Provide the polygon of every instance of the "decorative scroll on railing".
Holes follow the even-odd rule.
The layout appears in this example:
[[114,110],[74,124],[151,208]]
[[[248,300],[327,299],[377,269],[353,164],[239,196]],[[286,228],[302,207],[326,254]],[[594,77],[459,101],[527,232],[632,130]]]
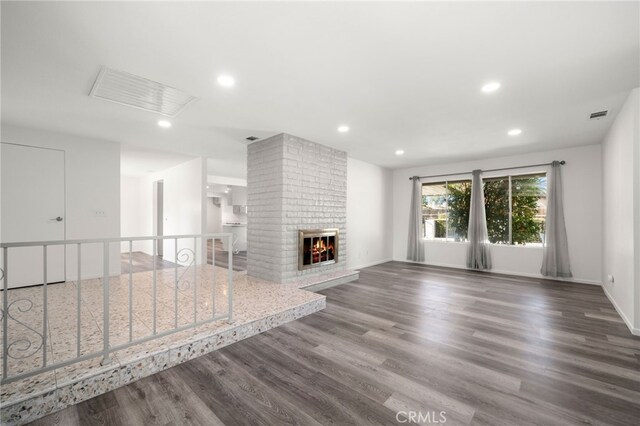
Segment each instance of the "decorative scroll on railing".
[[13,359],[24,359],[34,355],[42,348],[44,341],[44,336],[33,328],[12,314],[12,309],[15,305],[14,311],[21,313],[29,312],[32,309],[34,304],[30,299],[22,298],[14,301],[8,304],[7,311],[0,309],[0,318],[4,321],[13,320],[27,332],[26,335],[21,335],[17,339],[9,342],[7,338],[7,349],[6,356]]
[[181,272],[177,280],[178,291],[179,290],[183,291],[189,289],[195,276],[189,276],[190,269],[195,268],[195,259],[196,255],[195,251],[189,248],[183,248],[178,251],[175,260],[177,265],[181,265],[184,267]]
[[[207,265],[207,249],[202,250],[210,240],[215,248],[215,240],[227,239],[228,247],[232,250],[234,237],[229,233],[215,234],[143,237],[94,240],[74,240],[0,244],[2,251],[2,265],[0,272],[2,303],[0,307],[0,319],[2,343],[2,366],[1,385],[93,358],[102,357],[102,364],[109,364],[111,353],[131,346],[222,319],[233,322],[233,276],[232,255],[228,256],[226,286],[222,292],[226,297],[227,312],[216,313],[216,280],[215,249],[211,269]],[[51,246],[76,247],[77,263],[76,294],[65,295],[72,302],[65,306],[66,312],[75,315],[77,329],[75,355],[62,361],[47,355],[53,346],[47,342],[49,333],[50,307],[59,311],[60,305],[49,306],[48,288],[52,285],[47,282],[48,268],[47,254]],[[95,280],[83,281],[82,249],[88,245],[101,245],[103,254],[101,283],[102,303],[102,349],[82,353],[81,348],[85,342],[82,324],[83,287],[89,282],[93,285],[97,284]],[[151,255],[153,266],[150,292],[152,320],[151,333],[142,337],[134,337],[133,328],[135,314],[133,276],[133,242],[151,242],[153,247]],[[25,289],[11,287],[13,276],[17,275],[9,261],[9,251],[21,247],[41,247],[43,256],[32,263],[40,263],[43,281],[23,294]],[[122,279],[114,280],[109,267],[111,247],[128,243],[128,283],[124,274]],[[163,318],[164,330],[159,330],[158,313],[160,307],[166,308],[166,302],[159,301],[160,290],[157,285],[159,278],[173,289],[173,327],[166,329],[167,321]],[[158,244],[166,240],[174,242],[173,279],[166,273],[160,277],[157,270]],[[113,343],[109,328],[113,314],[122,319],[123,313],[128,321],[128,329],[115,331],[128,333],[124,343]],[[192,317],[179,315],[179,303],[186,298],[191,297]],[[117,305],[112,311],[110,299],[115,293],[116,300],[128,300],[126,306]],[[199,300],[203,301],[208,312],[198,312]],[[198,295],[198,288],[206,290],[206,294]],[[127,294],[116,294],[114,290]],[[16,300],[8,300],[15,295]],[[72,306],[75,301],[75,313]]]

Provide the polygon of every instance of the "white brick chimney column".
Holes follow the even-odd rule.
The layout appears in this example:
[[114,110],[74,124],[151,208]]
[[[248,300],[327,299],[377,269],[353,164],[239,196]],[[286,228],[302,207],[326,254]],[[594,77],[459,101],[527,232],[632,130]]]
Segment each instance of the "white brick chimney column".
[[[281,283],[291,282],[304,277],[345,269],[346,261],[346,209],[347,153],[286,134],[280,134],[270,138],[251,143],[248,147],[248,168],[247,185],[248,193],[247,266],[249,275]],[[303,229],[320,229],[339,228],[339,258],[337,263],[301,271],[298,270],[298,230]]]

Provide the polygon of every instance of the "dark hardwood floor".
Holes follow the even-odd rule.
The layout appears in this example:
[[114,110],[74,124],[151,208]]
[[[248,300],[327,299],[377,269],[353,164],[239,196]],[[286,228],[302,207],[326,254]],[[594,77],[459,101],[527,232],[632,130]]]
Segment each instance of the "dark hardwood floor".
[[639,425],[640,413],[640,339],[631,335],[599,287],[431,268],[396,261],[361,270],[360,280],[322,291],[328,297],[326,310],[230,346],[41,419],[35,424],[190,425],[371,424],[410,424],[396,412],[418,412],[435,422],[443,410],[447,424],[500,425],[527,425],[596,424]]
[[[222,241],[216,239],[215,246],[215,265],[221,267],[226,268],[228,265],[228,252],[223,250],[223,246]],[[247,271],[247,251],[239,251],[234,253],[232,258],[234,271]],[[207,241],[208,257],[208,263],[212,265],[213,255],[213,246],[212,241]]]
[[[121,274],[128,274],[130,268],[132,273],[151,271],[153,270],[154,257],[148,254],[141,252],[132,252],[131,257],[131,269],[129,266],[129,252],[121,253]],[[222,242],[216,239],[215,260],[216,266],[226,268],[228,264],[228,252],[222,250]],[[246,271],[247,267],[247,255],[246,251],[241,251],[233,254],[233,271]],[[156,269],[166,269],[175,267],[175,263],[164,260],[161,256],[155,256]],[[213,255],[213,246],[211,240],[208,243],[208,263],[212,265]]]
[[129,252],[125,252],[120,254],[121,260],[121,274],[128,274],[130,269],[132,273],[152,271],[154,267],[154,261],[155,259],[156,270],[173,268],[175,267],[175,263],[164,260],[161,256],[154,256],[141,252],[131,252],[131,269],[130,266]]

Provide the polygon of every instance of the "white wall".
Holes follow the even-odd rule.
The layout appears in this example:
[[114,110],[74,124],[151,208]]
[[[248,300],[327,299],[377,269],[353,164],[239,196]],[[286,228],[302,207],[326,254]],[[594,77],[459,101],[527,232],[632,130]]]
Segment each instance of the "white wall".
[[206,233],[222,233],[222,221],[221,206],[213,204],[213,198],[208,196],[207,201],[207,224]]
[[[121,204],[121,237],[135,237],[148,235],[143,230],[141,207],[141,177],[121,176],[120,194]],[[130,250],[128,242],[123,242],[121,246],[123,252]],[[133,251],[137,251],[141,250],[141,245],[134,241]]]
[[392,183],[393,175],[390,170],[348,157],[347,168],[347,231],[348,235],[347,254],[347,268],[356,269],[392,260],[393,253],[392,246]]
[[221,205],[221,220],[222,224],[231,223],[237,222],[246,224],[248,219],[247,214],[242,212],[238,213],[234,213],[233,196],[233,189],[238,187],[233,187],[231,194],[224,194],[226,193],[219,194]]
[[[144,176],[139,179],[139,210],[140,214],[138,231],[142,237],[154,235],[153,222],[153,182],[160,180],[164,181],[164,218],[163,231],[164,235],[176,235],[201,234],[206,231],[206,193],[205,188],[206,176],[205,159],[198,158],[180,164],[171,168]],[[173,241],[167,240],[164,244],[164,258],[169,261],[173,261],[175,256],[175,249]],[[193,247],[193,241],[179,240],[178,249]],[[152,254],[152,245],[147,243],[140,245],[140,250]],[[135,211],[123,209],[123,215],[134,215]],[[203,254],[201,245],[199,245],[198,256]]]
[[[410,177],[415,175],[422,176],[462,172],[467,172],[476,169],[490,169],[551,162],[555,160],[564,160],[568,163],[562,167],[564,189],[566,222],[572,271],[575,281],[597,284],[601,284],[602,230],[602,170],[600,145],[590,146],[507,157],[503,157],[465,162],[403,169],[394,171],[393,196],[394,247],[393,254],[394,260],[406,261],[406,254],[411,186]],[[491,245],[493,271],[526,276],[540,277],[540,270],[542,259],[542,248]],[[465,268],[467,243],[429,241],[425,242],[426,264]],[[486,177],[504,175],[505,171],[483,175]],[[518,170],[521,172],[546,170],[543,168]]]
[[[120,236],[120,147],[117,143],[65,134],[8,125],[2,125],[2,142],[65,150],[65,168],[66,214],[65,221],[66,239],[116,238]],[[102,247],[98,245],[88,245],[82,248],[82,272],[83,278],[97,277],[102,275],[103,267]],[[66,259],[66,280],[74,280],[77,276],[77,260],[75,247],[68,247]],[[114,244],[109,252],[110,274],[120,274],[119,248]],[[94,213],[98,210],[104,210],[106,215],[99,217]]]
[[[640,275],[638,271],[640,263],[640,240],[639,236],[640,218],[640,182],[639,173],[640,166],[639,105],[639,89],[634,89],[630,94],[625,104],[618,114],[603,143],[603,186],[604,230],[603,285],[605,291],[629,327],[640,333]],[[608,275],[614,275],[614,283],[607,281]]]

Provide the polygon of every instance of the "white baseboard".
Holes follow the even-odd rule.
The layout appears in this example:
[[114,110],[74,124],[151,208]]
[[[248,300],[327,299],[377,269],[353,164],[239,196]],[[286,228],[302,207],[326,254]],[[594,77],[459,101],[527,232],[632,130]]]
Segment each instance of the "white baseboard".
[[[94,274],[82,275],[81,277],[82,281],[96,279],[101,279],[105,276],[104,275],[100,273],[98,274]],[[77,274],[71,275],[68,274],[65,279],[65,281],[69,282],[70,281],[76,281],[77,279]],[[110,277],[114,277],[122,275],[121,271],[115,271],[111,270],[109,274]]]
[[542,279],[572,283],[586,284],[590,285],[601,286],[601,282],[598,281],[574,278],[550,277],[539,274],[521,273],[515,273],[510,271],[496,270],[491,270],[491,272],[508,275],[514,275],[532,278]]
[[[538,279],[542,279],[562,282],[583,284],[601,286],[601,282],[599,281],[590,280],[575,278],[559,278],[544,276],[540,274],[535,274],[511,271],[491,269],[491,270],[482,272],[494,273],[502,275],[507,275]],[[428,266],[441,267],[449,268],[468,271],[472,271],[473,270],[457,264],[434,263],[418,262],[414,261],[393,259],[396,261],[411,263]]]
[[633,327],[633,325],[629,319],[618,305],[615,300],[611,295],[606,287],[603,285],[602,287],[605,294],[614,307],[629,329],[633,335],[640,336],[640,329]]
[[371,262],[365,264],[361,264],[356,266],[348,266],[348,269],[356,270],[360,270],[360,269],[378,265],[384,263],[393,261],[393,259],[391,258],[387,258],[389,259],[385,259]]

